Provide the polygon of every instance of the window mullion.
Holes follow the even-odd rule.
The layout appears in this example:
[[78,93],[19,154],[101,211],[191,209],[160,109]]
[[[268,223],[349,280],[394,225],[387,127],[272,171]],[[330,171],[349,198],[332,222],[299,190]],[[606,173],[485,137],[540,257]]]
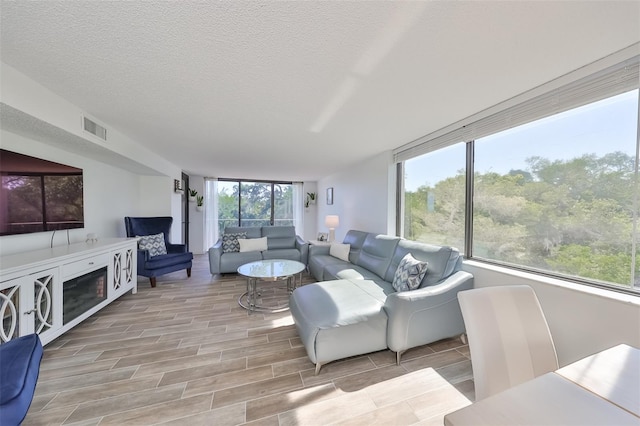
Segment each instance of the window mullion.
[[242,181],[238,181],[238,227],[242,227],[242,213],[241,209],[242,197]]
[[466,143],[466,160],[465,209],[465,239],[464,256],[468,259],[472,257],[473,227],[473,220],[474,170],[474,155],[475,141],[472,140]]
[[270,209],[270,225],[274,227],[275,221],[274,223],[275,217],[274,218],[275,207],[275,199],[274,201],[275,195],[275,184],[271,182],[271,188]]

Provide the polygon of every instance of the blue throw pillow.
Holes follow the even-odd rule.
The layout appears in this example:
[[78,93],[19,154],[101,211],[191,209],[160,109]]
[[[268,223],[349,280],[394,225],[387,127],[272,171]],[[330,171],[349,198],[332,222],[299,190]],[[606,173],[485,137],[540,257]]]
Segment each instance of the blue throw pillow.
[[394,279],[392,285],[397,292],[413,290],[418,289],[427,271],[428,264],[417,260],[409,253],[407,253],[400,262],[394,276]]

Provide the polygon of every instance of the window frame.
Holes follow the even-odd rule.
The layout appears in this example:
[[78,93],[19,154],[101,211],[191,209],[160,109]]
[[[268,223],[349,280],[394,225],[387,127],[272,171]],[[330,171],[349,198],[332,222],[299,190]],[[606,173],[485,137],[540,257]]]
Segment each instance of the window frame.
[[[491,135],[586,105],[632,90],[638,90],[638,110],[635,175],[637,184],[640,153],[640,94],[639,71],[640,55],[635,55],[612,65],[608,61],[608,67],[560,86],[555,81],[548,84],[556,88],[502,109],[497,106],[498,112],[487,113],[465,119],[443,130],[426,136],[394,150],[394,159],[397,165],[396,206],[396,234],[404,237],[405,194],[404,181],[404,161],[428,154],[458,143],[466,143],[465,219],[464,258],[474,261],[547,277],[638,296],[640,292],[640,287],[631,282],[629,287],[582,277],[571,276],[565,274],[473,255],[473,205],[475,140]],[[634,224],[635,238],[638,239],[638,218],[636,215]],[[637,190],[636,196],[635,215],[639,214],[637,204],[639,195]],[[510,122],[510,126],[504,126],[504,122]],[[632,268],[636,264],[632,260]]]
[[270,200],[270,216],[269,220],[270,226],[276,226],[275,223],[275,202],[274,193],[275,185],[292,185],[293,187],[294,182],[284,181],[261,180],[251,179],[222,178],[221,178],[217,178],[218,182],[230,182],[239,184],[238,199],[238,227],[242,227],[242,189],[242,183],[247,183],[270,184],[270,191],[271,195]]

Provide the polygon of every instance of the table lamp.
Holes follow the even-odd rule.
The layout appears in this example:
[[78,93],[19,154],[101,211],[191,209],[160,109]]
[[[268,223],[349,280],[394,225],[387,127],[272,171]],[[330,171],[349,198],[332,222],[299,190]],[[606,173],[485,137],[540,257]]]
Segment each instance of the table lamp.
[[329,230],[328,242],[333,242],[335,238],[335,230],[339,225],[339,216],[335,215],[327,215],[325,219],[325,224]]

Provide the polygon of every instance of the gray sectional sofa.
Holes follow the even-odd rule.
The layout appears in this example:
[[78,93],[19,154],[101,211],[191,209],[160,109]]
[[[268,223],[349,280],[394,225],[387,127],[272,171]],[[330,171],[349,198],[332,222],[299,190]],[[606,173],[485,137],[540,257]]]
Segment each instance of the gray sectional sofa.
[[295,226],[265,226],[263,227],[226,227],[224,234],[235,234],[246,233],[246,238],[256,238],[267,237],[268,249],[264,251],[234,252],[224,252],[222,236],[209,250],[210,274],[236,273],[239,266],[251,262],[266,259],[280,259],[295,260],[307,265],[309,244],[300,237],[295,234]]
[[[311,361],[315,363],[317,375],[322,365],[335,360],[389,348],[395,352],[399,365],[402,353],[411,348],[465,333],[465,329],[456,293],[473,287],[473,275],[460,270],[462,258],[457,249],[414,242],[395,237],[350,230],[343,241],[350,245],[349,262],[330,256],[330,246],[310,246],[308,269],[318,282],[297,288],[291,295],[290,307],[297,329]],[[418,288],[410,291],[396,291],[392,285],[398,265],[407,253],[411,253],[414,258],[428,263],[427,271]]]

